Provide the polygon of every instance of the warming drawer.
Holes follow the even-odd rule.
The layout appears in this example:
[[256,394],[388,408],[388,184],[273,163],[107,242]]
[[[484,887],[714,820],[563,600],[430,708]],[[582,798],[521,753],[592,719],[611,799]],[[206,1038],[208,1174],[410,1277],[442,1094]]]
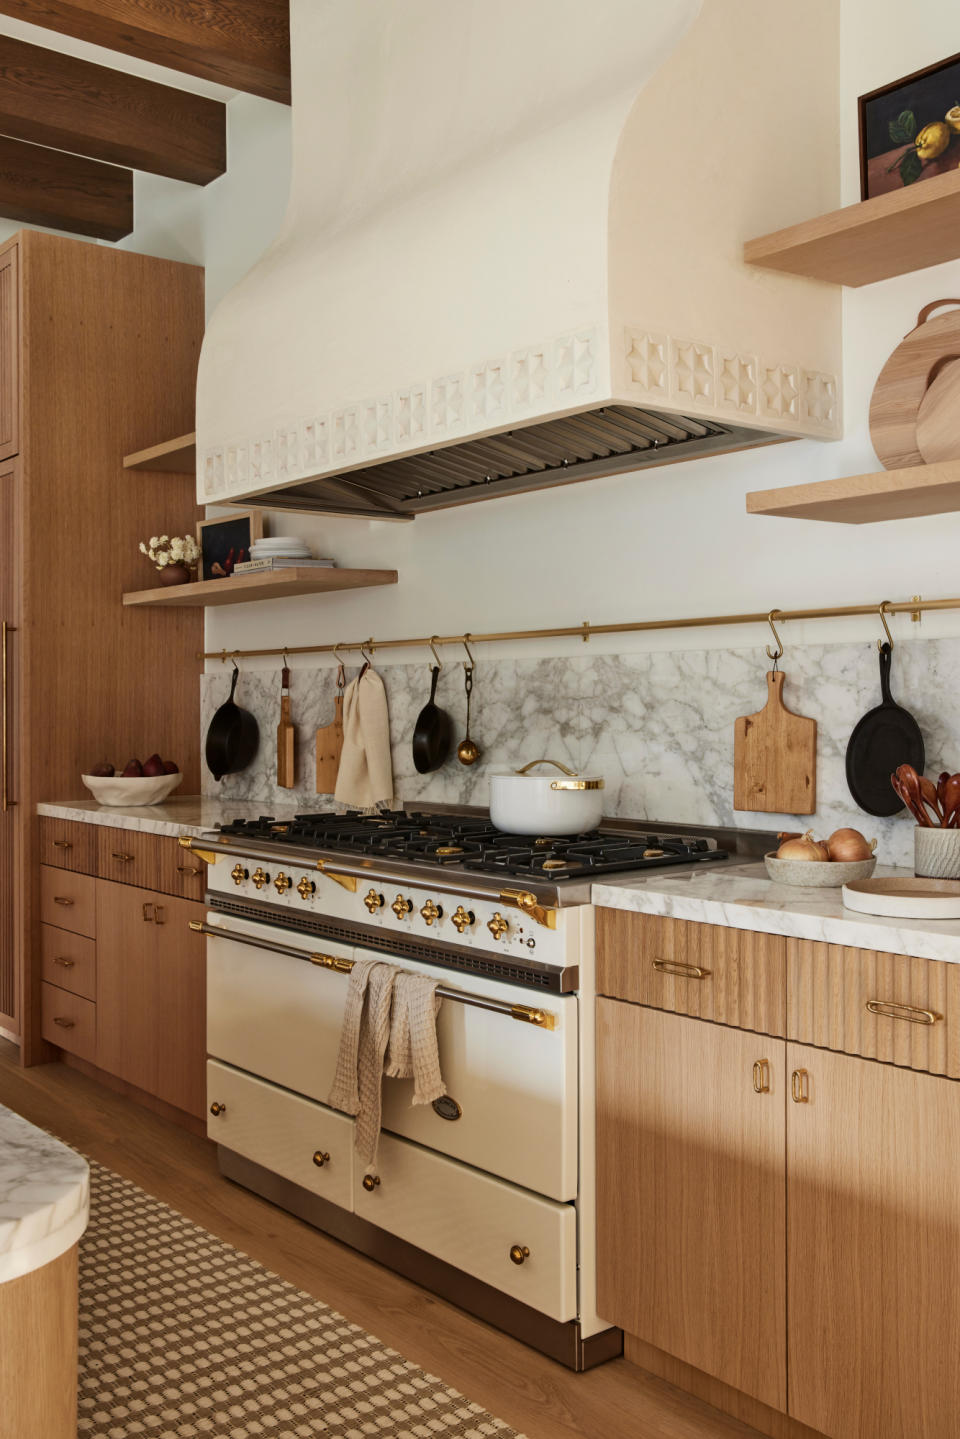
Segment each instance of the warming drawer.
[[[540,1028],[498,1013],[444,999],[438,1019],[439,1051],[450,1103],[411,1107],[412,1081],[383,1079],[383,1125],[387,1129],[554,1199],[571,1200],[577,1195],[577,997],[541,994],[510,985],[378,954],[374,957],[439,977],[445,986],[508,1004],[537,1005],[549,1013],[555,1028]],[[207,936],[209,1055],[326,1104],[332,1086],[349,976],[231,939]],[[210,912],[207,923],[251,938],[259,936],[309,952],[321,947],[314,938]],[[366,953],[332,941],[322,941],[322,952],[347,959]]]

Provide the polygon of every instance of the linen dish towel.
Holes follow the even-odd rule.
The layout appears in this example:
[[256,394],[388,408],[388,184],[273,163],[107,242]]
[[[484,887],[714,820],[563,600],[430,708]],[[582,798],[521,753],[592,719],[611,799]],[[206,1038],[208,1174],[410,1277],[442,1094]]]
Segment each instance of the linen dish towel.
[[345,688],[343,704],[343,744],[334,795],[336,803],[351,809],[374,811],[392,806],[394,789],[386,694],[382,679],[369,666]]
[[439,981],[425,975],[399,970],[394,985],[389,1039],[384,1072],[389,1077],[414,1078],[413,1105],[430,1104],[448,1092],[440,1070],[436,1021],[442,999],[436,993]]
[[394,982],[399,971],[394,966],[374,960],[356,960],[348,982],[348,992],[333,1084],[328,1100],[331,1107],[356,1117],[355,1149],[364,1165],[372,1165],[376,1158],[381,1122],[381,1095],[384,1060],[390,1029],[391,1004]]

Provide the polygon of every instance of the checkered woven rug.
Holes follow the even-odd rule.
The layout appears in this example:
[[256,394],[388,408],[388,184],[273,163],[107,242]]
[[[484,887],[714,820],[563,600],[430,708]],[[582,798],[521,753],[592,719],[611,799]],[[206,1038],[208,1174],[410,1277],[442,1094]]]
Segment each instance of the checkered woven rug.
[[203,1436],[227,1436],[231,1439],[309,1439],[322,1435],[337,1439],[521,1439],[517,1432],[325,1306],[109,1170],[91,1162],[91,1221],[80,1247],[80,1350],[79,1435],[116,1439],[199,1439]]

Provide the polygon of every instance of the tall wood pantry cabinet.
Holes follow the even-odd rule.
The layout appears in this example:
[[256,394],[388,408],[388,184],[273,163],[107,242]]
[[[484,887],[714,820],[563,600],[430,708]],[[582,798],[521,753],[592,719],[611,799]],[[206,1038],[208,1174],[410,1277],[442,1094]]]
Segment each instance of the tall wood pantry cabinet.
[[157,751],[176,760],[184,773],[182,793],[199,792],[199,688],[202,610],[122,607],[122,592],[151,587],[152,573],[137,544],[155,534],[193,533],[197,515],[194,497],[175,476],[123,470],[122,456],[193,429],[196,369],[204,325],[202,268],[55,236],[23,230],[0,248],[0,614],[3,654],[0,682],[0,1031],[20,1038],[23,1063],[33,1063],[56,1054],[41,1038],[37,802],[89,798],[79,774],[104,759],[116,764]]

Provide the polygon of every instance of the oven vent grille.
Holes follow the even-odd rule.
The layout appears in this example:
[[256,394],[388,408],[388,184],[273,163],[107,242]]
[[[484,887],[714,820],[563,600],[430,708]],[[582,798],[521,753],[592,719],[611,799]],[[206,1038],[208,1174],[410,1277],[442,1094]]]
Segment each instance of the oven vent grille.
[[290,915],[287,910],[257,901],[235,901],[215,893],[208,893],[207,902],[210,908],[242,919],[266,922],[301,934],[307,933],[400,957],[407,957],[449,969],[556,993],[571,988],[569,970],[566,984],[562,983],[563,973],[560,969],[546,970],[529,965],[516,965],[469,950],[456,950],[437,945],[433,946],[393,934],[382,934],[348,922],[336,922],[301,913]]

